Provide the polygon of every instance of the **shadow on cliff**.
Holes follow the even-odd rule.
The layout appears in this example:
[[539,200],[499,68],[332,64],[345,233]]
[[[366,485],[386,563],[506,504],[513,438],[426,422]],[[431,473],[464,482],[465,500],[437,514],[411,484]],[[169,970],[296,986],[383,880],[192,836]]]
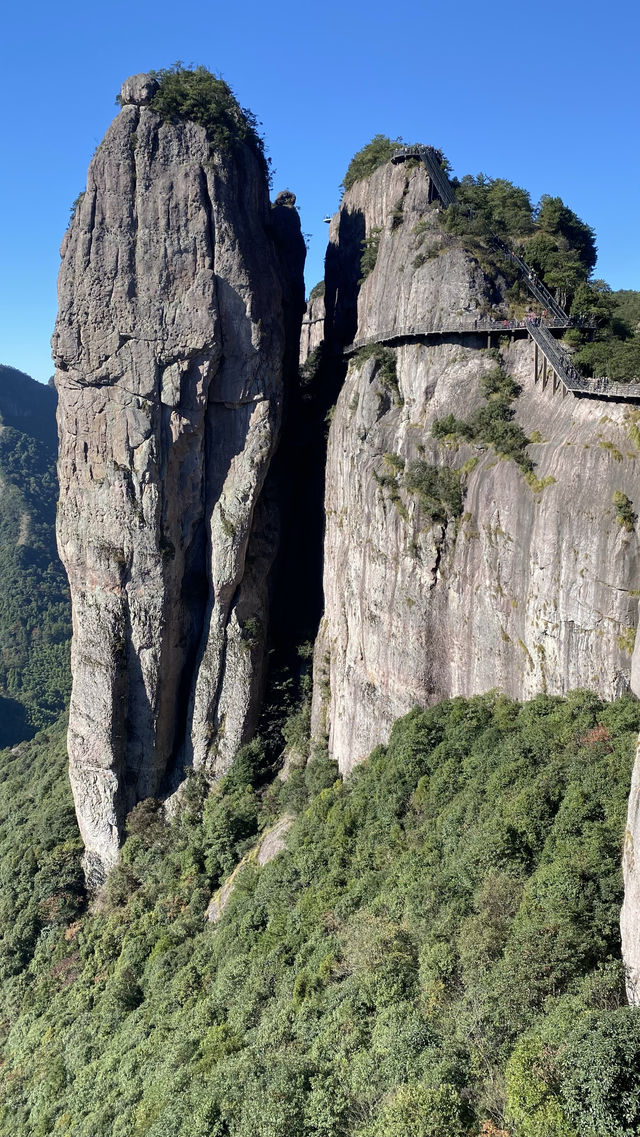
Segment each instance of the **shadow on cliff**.
[[355,338],[358,324],[357,305],[360,286],[362,249],[365,236],[365,217],[360,211],[341,211],[337,243],[329,244],[325,260],[325,337],[302,368],[296,368],[296,381],[290,387],[282,445],[269,477],[281,505],[283,532],[274,576],[270,644],[268,687],[259,732],[265,738],[271,737],[283,686],[294,703],[300,697],[302,680],[307,667],[297,651],[301,645],[314,642],[324,607],[323,584],[324,501],[328,434],[331,416],[345,378],[347,366],[342,348]]
[[329,243],[325,259],[325,341],[330,351],[337,354],[356,337],[358,323],[357,304],[362,272],[361,262],[366,232],[365,215],[359,210],[350,211],[343,208],[340,213],[338,228],[338,241]]

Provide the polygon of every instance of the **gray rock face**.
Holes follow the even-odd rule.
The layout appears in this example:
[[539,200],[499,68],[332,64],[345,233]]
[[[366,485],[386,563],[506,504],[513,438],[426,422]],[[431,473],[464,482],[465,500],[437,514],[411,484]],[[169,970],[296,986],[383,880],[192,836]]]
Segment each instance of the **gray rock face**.
[[322,343],[324,336],[325,309],[323,296],[316,296],[308,301],[302,322],[300,341],[300,364],[304,365],[310,355]]
[[277,520],[263,488],[280,429],[286,359],[297,358],[296,328],[301,314],[303,250],[296,211],[284,205],[270,210],[264,174],[256,158],[246,147],[211,154],[203,126],[187,121],[164,123],[145,105],[150,89],[142,75],[123,85],[124,105],[90,165],[86,191],[63,242],[58,317],[53,342],[59,396],[60,474],[59,548],[69,576],[73,603],[72,692],[69,731],[70,774],[89,871],[97,880],[116,858],[125,814],[138,800],[174,789],[186,765],[193,764],[215,776],[226,769],[237,748],[252,731],[261,690],[263,645],[268,617],[267,581],[277,539]]
[[121,106],[132,104],[140,106],[148,105],[158,89],[158,82],[152,77],[144,73],[130,77],[123,83],[120,94],[120,100]]
[[[500,460],[494,450],[437,442],[431,431],[434,420],[450,413],[463,420],[484,401],[480,378],[496,364],[486,351],[486,338],[450,336],[444,341],[409,342],[392,350],[397,370],[397,389],[384,382],[374,359],[352,359],[334,413],[328,441],[324,567],[325,612],[315,650],[313,726],[315,735],[328,734],[331,755],[345,772],[387,738],[393,721],[413,707],[455,695],[471,695],[496,687],[519,699],[588,685],[610,698],[628,689],[638,606],[638,536],[619,524],[614,492],[626,493],[638,511],[640,455],[630,433],[629,408],[617,403],[556,397],[533,381],[533,345],[526,339],[501,341],[502,364],[523,388],[514,405],[515,419],[535,442],[528,449],[539,479],[552,479],[548,485],[528,484],[514,461]],[[336,266],[335,278],[327,277],[327,324],[343,342],[416,325],[436,329],[481,312],[502,315],[500,285],[486,278],[477,262],[441,229],[439,209],[429,206],[426,173],[387,166],[351,189],[332,225],[327,264]],[[418,494],[407,490],[403,471],[414,461],[460,469],[464,494],[461,517],[434,524]],[[377,261],[355,296],[349,262],[357,249],[354,232],[364,235],[380,228]]]

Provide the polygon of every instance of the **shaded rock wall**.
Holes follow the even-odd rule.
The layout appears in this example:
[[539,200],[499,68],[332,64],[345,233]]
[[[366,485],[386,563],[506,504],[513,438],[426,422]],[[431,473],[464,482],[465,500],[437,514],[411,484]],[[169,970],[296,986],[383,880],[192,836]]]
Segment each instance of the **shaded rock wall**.
[[71,584],[74,624],[69,749],[71,779],[90,872],[98,877],[116,858],[125,814],[137,800],[173,789],[187,764],[220,774],[253,728],[259,703],[268,612],[268,577],[278,538],[278,518],[262,491],[281,427],[287,372],[297,361],[304,251],[296,212],[290,204],[270,207],[264,173],[255,155],[244,146],[211,154],[204,128],[189,121],[163,122],[145,105],[146,95],[138,83],[139,99],[125,86],[125,104],[91,162],[85,192],[62,245],[58,317],[53,342],[59,396],[60,474],[59,547]]

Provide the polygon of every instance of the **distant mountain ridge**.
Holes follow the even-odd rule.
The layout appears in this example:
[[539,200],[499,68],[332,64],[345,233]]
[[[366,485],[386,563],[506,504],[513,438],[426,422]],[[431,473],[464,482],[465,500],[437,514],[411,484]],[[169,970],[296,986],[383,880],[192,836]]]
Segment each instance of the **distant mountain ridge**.
[[55,416],[57,403],[55,388],[38,382],[24,372],[6,365],[0,365],[0,418],[3,424],[25,433],[52,448],[55,456],[57,449],[57,433]]
[[57,399],[55,390],[12,367],[0,365],[0,746],[14,745],[55,720],[66,705],[70,686],[69,651],[71,620],[68,587],[55,542],[57,432],[55,415]]

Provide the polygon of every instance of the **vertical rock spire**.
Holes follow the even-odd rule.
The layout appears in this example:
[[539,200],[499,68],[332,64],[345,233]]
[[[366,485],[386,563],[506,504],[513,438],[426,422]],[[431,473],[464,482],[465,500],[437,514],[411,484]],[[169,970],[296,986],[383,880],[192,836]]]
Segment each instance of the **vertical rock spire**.
[[[267,578],[275,550],[277,524],[261,493],[280,430],[286,380],[285,360],[296,356],[286,337],[296,336],[303,299],[302,272],[304,250],[295,209],[289,204],[286,242],[269,204],[264,158],[242,139],[212,146],[209,125],[158,112],[158,80],[139,74],[122,85],[120,112],[91,162],[86,187],[62,246],[58,317],[53,342],[59,396],[60,476],[59,549],[70,579],[74,623],[69,741],[70,773],[90,879],[99,880],[116,858],[126,813],[140,798],[165,793],[179,782],[184,765],[193,763],[214,774],[223,771],[253,727],[261,688],[262,660],[268,615]],[[226,85],[209,76],[236,114],[242,115]]]

